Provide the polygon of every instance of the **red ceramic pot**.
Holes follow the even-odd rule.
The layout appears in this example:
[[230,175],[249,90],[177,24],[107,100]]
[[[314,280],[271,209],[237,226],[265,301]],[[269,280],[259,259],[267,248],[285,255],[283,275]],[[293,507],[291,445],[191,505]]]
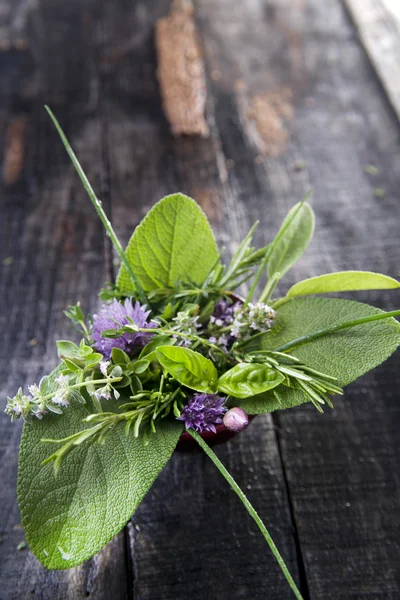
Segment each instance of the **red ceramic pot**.
[[[213,446],[225,443],[240,433],[241,432],[235,432],[227,429],[223,423],[216,426],[216,433],[205,431],[200,435],[209,446]],[[195,440],[187,432],[183,432],[180,437],[175,451],[182,452],[192,452],[201,451],[201,449]],[[254,419],[256,415],[249,415],[249,424]]]

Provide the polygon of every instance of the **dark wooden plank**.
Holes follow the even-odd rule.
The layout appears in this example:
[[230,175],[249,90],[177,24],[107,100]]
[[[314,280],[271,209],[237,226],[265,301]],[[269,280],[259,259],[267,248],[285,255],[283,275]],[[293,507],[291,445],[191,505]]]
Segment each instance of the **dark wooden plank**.
[[[1,144],[3,160],[2,168],[0,254],[0,315],[2,335],[0,354],[1,397],[15,393],[17,386],[37,380],[56,364],[55,340],[72,334],[62,310],[80,298],[85,309],[93,311],[97,303],[97,292],[107,275],[105,256],[105,236],[94,212],[43,108],[44,101],[50,103],[66,128],[94,185],[101,191],[104,187],[102,179],[102,130],[95,112],[88,110],[97,73],[90,71],[90,59],[95,49],[96,39],[87,34],[88,3],[64,2],[36,2],[24,29],[36,67],[25,70],[26,63],[14,49],[1,56],[1,103],[3,119]],[[20,428],[0,413],[0,500],[2,509],[0,516],[0,599],[5,600],[15,598],[68,599],[127,597],[125,569],[125,541],[123,532],[96,557],[81,567],[64,572],[47,572],[27,549],[18,551],[17,546],[24,538],[16,501],[17,458]],[[79,56],[86,56],[86,62],[78,69]]]
[[[340,2],[254,2],[243,5],[226,0],[217,4],[204,0],[197,4],[210,70],[223,151],[230,166],[228,183],[234,188],[239,207],[254,218],[260,216],[264,242],[268,240],[289,206],[313,185],[313,203],[318,217],[315,241],[306,256],[288,277],[288,285],[303,277],[346,268],[373,269],[399,277],[397,257],[399,212],[397,199],[400,171],[398,148],[398,126]],[[398,410],[399,354],[393,360],[348,389],[345,397],[335,402],[336,409],[322,417],[307,406],[275,416],[296,526],[306,570],[310,598],[399,598],[399,547],[398,542],[399,492]],[[399,303],[399,293],[371,293],[352,296],[389,309]],[[261,128],[252,114],[259,105],[263,112],[276,113],[271,127]],[[283,107],[277,108],[277,96],[282,98]]]
[[[5,393],[14,391],[16,381],[36,379],[54,359],[54,340],[66,333],[60,310],[79,295],[90,309],[95,306],[95,295],[84,285],[89,271],[94,291],[104,278],[102,234],[62,150],[38,105],[53,102],[91,177],[112,209],[113,220],[124,241],[149,206],[164,194],[179,189],[197,198],[217,229],[219,238],[231,250],[253,220],[262,217],[257,242],[268,241],[289,206],[314,184],[319,227],[313,248],[290,276],[290,281],[336,268],[371,268],[399,276],[396,259],[398,219],[396,199],[400,173],[397,126],[339,2],[326,5],[316,1],[271,3],[198,0],[196,6],[210,80],[209,114],[212,136],[210,140],[172,139],[162,114],[156,81],[152,28],[156,19],[168,13],[168,0],[145,4],[120,1],[112,4],[43,2],[29,20],[37,72],[23,89],[36,90],[34,98],[19,91],[19,62],[6,71],[0,110],[3,138],[16,130],[11,118],[26,116],[30,143],[25,151],[18,181],[2,193],[3,213],[2,252],[19,260],[17,275],[5,265],[1,298],[4,339],[1,367]],[[398,381],[398,358],[391,362],[353,387],[333,412],[322,417],[305,408],[259,419],[242,436],[217,451],[266,520],[293,573],[304,558],[310,598],[398,598],[398,546],[393,525],[398,517],[398,412],[394,390]],[[176,455],[134,517],[129,528],[131,570],[127,590],[123,535],[86,566],[63,573],[45,573],[31,557],[14,549],[21,538],[15,502],[17,430],[2,417],[2,512],[1,576],[3,597],[67,598],[132,596],[139,598],[287,598],[292,597],[265,545],[232,493],[203,456]],[[16,294],[24,298],[23,313],[4,318]],[[357,296],[389,307],[394,297],[387,293]],[[50,198],[63,208],[59,218],[49,208]],[[364,173],[367,163],[379,167],[377,176]],[[50,273],[37,274],[51,260]],[[41,331],[35,347],[26,343]],[[297,538],[301,546],[301,557],[296,554]],[[284,483],[289,483],[290,507]]]
[[[235,187],[226,185],[227,169],[213,118],[211,97],[208,112],[212,132],[210,139],[188,138],[174,139],[163,116],[155,73],[156,69],[153,30],[156,19],[166,14],[169,2],[157,2],[123,11],[121,0],[109,5],[105,21],[106,55],[118,56],[118,46],[128,47],[128,39],[135,39],[135,48],[119,56],[117,64],[103,62],[101,92],[105,119],[107,123],[113,222],[123,240],[127,241],[134,227],[154,202],[166,194],[179,190],[195,197],[207,213],[216,229],[219,240],[227,245],[229,253],[251,225],[247,209],[238,203]],[[292,594],[262,538],[238,501],[212,464],[202,455],[181,455],[175,454],[132,519],[129,530],[132,556],[132,577],[135,597],[142,600],[169,599],[206,599],[291,598]],[[276,434],[269,417],[260,417],[249,430],[230,444],[218,449],[218,454],[228,466],[268,524],[295,577],[298,578],[296,549],[284,479],[276,442]]]

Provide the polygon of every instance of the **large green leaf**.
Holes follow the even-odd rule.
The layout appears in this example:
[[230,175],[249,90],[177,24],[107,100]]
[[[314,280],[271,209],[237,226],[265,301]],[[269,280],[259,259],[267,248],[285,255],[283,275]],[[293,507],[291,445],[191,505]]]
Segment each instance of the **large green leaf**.
[[290,288],[286,297],[294,297],[315,294],[319,294],[360,290],[385,289],[393,289],[400,288],[400,283],[392,278],[382,274],[364,271],[345,271],[326,274],[301,281]]
[[271,278],[274,274],[279,273],[281,277],[298,261],[305,251],[312,237],[314,229],[314,213],[310,205],[306,201],[295,205],[286,216],[272,245],[271,252],[268,261],[268,276]]
[[[176,421],[161,421],[157,426],[157,433],[150,435],[148,445],[144,446],[142,438],[134,438],[133,432],[127,438],[122,423],[111,430],[103,446],[96,443],[79,446],[64,458],[59,473],[55,476],[52,464],[40,465],[58,446],[41,442],[41,438],[61,438],[88,427],[81,421],[88,413],[86,406],[74,402],[62,416],[47,415],[43,420],[24,425],[19,460],[18,497],[22,521],[31,550],[44,566],[51,569],[66,569],[81,563],[95,554],[124,526],[148,491],[158,474],[168,461],[173,452],[182,430],[182,425]],[[105,410],[117,411],[116,402],[106,401]]]
[[[348,384],[386,360],[400,344],[400,324],[394,318],[382,319],[332,333],[294,348],[289,352],[312,368],[337,378],[338,385],[343,386]],[[256,336],[246,344],[246,350],[274,350],[295,339],[338,324],[362,317],[383,313],[383,311],[362,303],[340,299],[322,298],[296,298],[287,302],[278,309],[277,316],[273,329],[265,335]],[[286,388],[282,385],[274,390],[236,403],[252,413],[267,412],[281,408],[288,408],[307,401],[306,396],[300,391]]]
[[248,414],[262,414],[272,412],[276,410],[283,409],[292,408],[296,406],[310,401],[310,399],[303,391],[281,385],[278,387],[269,391],[255,395],[255,396],[231,402],[232,405],[239,406],[243,408]]
[[216,388],[216,382],[218,378],[218,374],[213,362],[197,352],[184,347],[166,346],[161,346],[156,351],[156,356],[161,365],[180,383],[194,390],[209,393],[213,393]]
[[[179,280],[200,285],[218,258],[218,252],[211,228],[204,213],[194,200],[180,193],[164,197],[149,212],[133,233],[125,252],[139,282],[145,291],[149,291],[162,287],[174,286]],[[117,279],[117,286],[125,292],[132,290],[132,283],[126,269],[122,264]]]

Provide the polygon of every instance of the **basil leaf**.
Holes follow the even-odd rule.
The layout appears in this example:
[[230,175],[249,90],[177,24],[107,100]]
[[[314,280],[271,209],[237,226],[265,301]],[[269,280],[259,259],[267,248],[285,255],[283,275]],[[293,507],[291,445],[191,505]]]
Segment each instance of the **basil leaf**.
[[[144,446],[142,439],[134,437],[133,432],[126,437],[122,423],[110,430],[102,445],[96,443],[79,446],[63,459],[59,473],[56,478],[51,463],[41,467],[41,462],[54,451],[53,445],[42,443],[41,438],[62,438],[88,427],[81,420],[89,414],[85,407],[74,401],[73,405],[60,416],[49,414],[42,421],[35,419],[31,425],[24,424],[19,461],[18,496],[22,521],[31,550],[44,566],[50,569],[65,569],[80,564],[95,554],[122,529],[146,494],[160,471],[168,461],[173,452],[183,427],[178,421],[163,420],[158,423],[157,432],[148,436],[148,445]],[[117,403],[109,399],[106,409],[118,413]]]
[[301,281],[291,287],[287,294],[287,297],[292,297],[316,294],[362,290],[389,289],[400,288],[400,283],[394,279],[385,275],[364,271],[344,271],[318,276]]
[[270,279],[274,274],[279,273],[281,278],[292,267],[303,254],[308,246],[313,234],[314,228],[314,213],[310,205],[306,201],[295,205],[289,212],[285,218],[275,239],[272,243],[268,261],[268,275]]
[[215,392],[215,387],[218,376],[217,370],[211,361],[199,353],[189,349],[181,347],[164,346],[157,349],[157,359],[166,371],[168,371],[179,383],[197,391],[209,393]]
[[[173,287],[178,281],[191,282],[197,285],[201,285],[218,258],[218,252],[211,228],[204,213],[194,200],[182,194],[176,194],[164,197],[149,212],[134,232],[125,251],[126,256],[134,271],[138,281],[145,291],[149,291],[164,287]],[[117,288],[125,290],[134,290],[133,285],[126,268],[122,265],[119,271],[117,279]]]
[[269,366],[255,363],[239,363],[222,375],[217,382],[217,390],[238,398],[245,398],[271,389],[279,385],[285,378],[282,374]]
[[[400,344],[400,323],[393,318],[388,318],[359,325],[329,334],[293,348],[289,353],[298,358],[312,368],[337,378],[337,384],[343,387],[386,360]],[[385,313],[381,310],[359,302],[333,298],[293,298],[279,308],[273,328],[268,333],[255,336],[242,346],[245,351],[274,350],[289,342],[329,327],[355,319]]]
[[139,356],[139,359],[145,358],[150,362],[157,359],[156,352],[157,348],[163,346],[174,345],[177,340],[169,336],[156,336],[147,343],[142,350]]

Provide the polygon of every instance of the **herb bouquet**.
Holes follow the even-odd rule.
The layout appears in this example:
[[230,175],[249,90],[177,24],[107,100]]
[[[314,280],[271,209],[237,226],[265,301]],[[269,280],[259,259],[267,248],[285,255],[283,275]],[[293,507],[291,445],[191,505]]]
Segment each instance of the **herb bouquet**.
[[[83,337],[78,346],[71,341],[57,341],[60,363],[51,374],[8,400],[6,411],[14,419],[21,417],[25,420],[20,450],[18,492],[23,525],[32,551],[47,569],[64,569],[78,565],[99,551],[127,522],[171,456],[184,431],[201,446],[233,488],[259,526],[297,598],[302,598],[269,534],[253,507],[203,438],[217,441],[221,430],[237,432],[247,427],[249,416],[293,407],[310,401],[319,412],[332,405],[331,397],[352,381],[384,361],[400,343],[400,325],[394,318],[400,311],[386,312],[362,303],[316,295],[354,290],[400,288],[400,283],[385,275],[355,271],[332,273],[297,282],[283,298],[273,297],[277,284],[304,252],[313,235],[314,213],[306,200],[293,207],[283,222],[273,242],[260,249],[252,248],[253,227],[238,247],[229,264],[224,266],[205,215],[194,201],[181,194],[169,195],[155,205],[136,229],[124,251],[58,123],[49,111],[69,154],[122,262],[115,285],[109,285],[99,294],[104,303],[93,317],[86,320],[79,303],[65,311]],[[245,299],[238,296],[236,290],[247,281],[250,289]],[[265,283],[258,298],[255,291]]]

